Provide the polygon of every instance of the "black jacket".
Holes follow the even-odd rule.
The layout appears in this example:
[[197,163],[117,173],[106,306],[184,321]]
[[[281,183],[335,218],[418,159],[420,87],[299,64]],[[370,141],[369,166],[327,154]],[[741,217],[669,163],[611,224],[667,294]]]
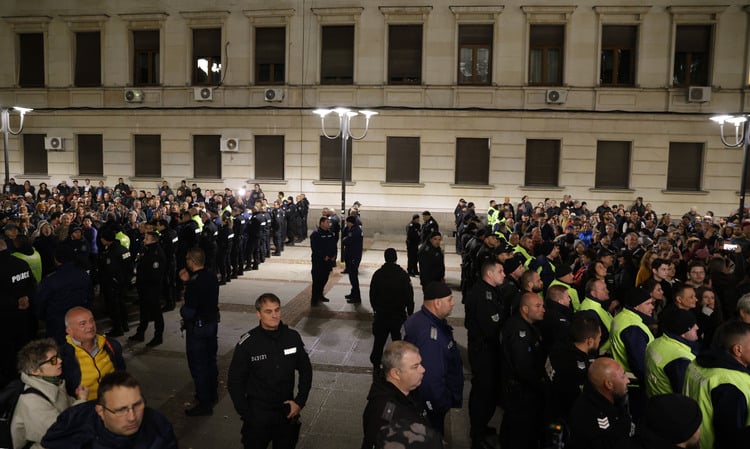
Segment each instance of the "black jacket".
[[59,415],[57,420],[50,428],[42,440],[42,445],[47,449],[78,449],[82,448],[101,449],[178,449],[177,440],[172,425],[161,413],[146,406],[141,425],[137,433],[130,436],[116,435],[105,428],[101,418],[96,413],[96,401],[90,401],[65,410]]
[[440,247],[434,247],[429,241],[420,247],[418,256],[420,275],[419,273],[421,285],[425,286],[434,281],[441,281],[445,276],[445,272],[444,255]]
[[119,240],[115,239],[111,244],[103,250],[100,269],[100,280],[103,285],[112,286],[112,287],[126,289],[130,282],[132,275],[132,258],[129,250],[124,247],[120,244]]
[[506,310],[501,303],[497,288],[488,284],[483,280],[479,280],[472,288],[465,299],[465,317],[464,324],[467,330],[469,351],[476,352],[487,352],[498,358],[500,354],[500,330],[508,318]]
[[429,422],[426,417],[426,413],[418,398],[416,391],[411,392],[408,396],[404,395],[396,386],[382,378],[377,378],[372,384],[367,397],[368,402],[363,413],[363,424],[364,436],[361,449],[372,449],[376,442],[376,438],[381,428],[389,423],[401,421],[420,424],[430,428]]
[[370,303],[377,319],[397,319],[403,321],[407,316],[412,314],[414,310],[413,290],[409,276],[397,263],[386,263],[373,274],[369,291]]
[[[259,326],[244,334],[236,346],[229,369],[227,386],[235,409],[244,420],[251,419],[254,413],[277,412],[285,408],[284,401],[294,400],[302,409],[305,405],[312,385],[312,367],[303,343],[299,334],[282,322],[277,330],[273,331],[266,330]],[[299,373],[298,394],[294,395],[295,370]]]
[[219,295],[219,285],[215,274],[206,268],[193,272],[185,287],[184,304],[180,310],[181,316],[188,326],[192,322],[202,321],[205,322],[213,322],[218,321],[219,317],[218,299]]
[[566,343],[554,346],[547,359],[546,368],[549,381],[548,414],[552,419],[563,419],[567,417],[575,401],[581,393],[587,382],[588,369],[593,361],[592,357],[578,349],[571,341]]
[[160,290],[162,279],[166,272],[167,267],[166,258],[162,249],[158,243],[154,243],[150,245],[144,245],[144,252],[141,256],[138,262],[137,267],[136,285],[139,290],[144,289],[152,289],[157,295]]
[[519,314],[514,314],[506,323],[502,330],[502,347],[503,355],[502,374],[507,381],[504,385],[510,390],[521,388],[530,393],[543,394],[546,377],[544,365],[546,360],[546,354],[541,345],[541,337],[537,328],[523,319]]
[[632,435],[634,428],[628,408],[625,404],[615,405],[602,396],[591,384],[587,382],[582,393],[575,402],[568,416],[568,426],[570,439],[568,448],[577,449],[610,449],[615,445]]

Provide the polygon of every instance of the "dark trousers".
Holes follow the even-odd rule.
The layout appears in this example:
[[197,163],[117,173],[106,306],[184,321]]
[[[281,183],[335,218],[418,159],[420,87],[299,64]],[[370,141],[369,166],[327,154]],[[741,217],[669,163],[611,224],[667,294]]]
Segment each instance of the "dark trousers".
[[145,334],[149,322],[153,321],[155,328],[154,338],[163,337],[164,327],[164,322],[159,300],[158,292],[151,291],[150,289],[139,289],[139,309],[140,321],[136,333],[141,336]]
[[217,336],[218,322],[204,324],[201,328],[194,324],[186,329],[186,349],[188,364],[195,386],[195,396],[199,403],[211,406],[218,397],[218,375],[217,360],[218,340]]
[[229,254],[226,248],[219,248],[217,255],[217,261],[218,271],[220,275],[221,281],[227,282],[226,281],[231,273],[231,267],[229,259]]
[[273,232],[273,236],[275,251],[275,253],[280,253],[284,248],[284,238],[282,234],[281,230],[277,230]]
[[521,386],[517,387],[506,396],[504,413],[500,431],[500,440],[502,448],[527,449],[538,449],[543,432],[543,394],[537,393]]
[[312,277],[312,297],[313,301],[318,300],[324,296],[323,293],[324,289],[331,271],[331,267],[329,263],[325,262],[313,262],[311,273]]
[[370,356],[370,360],[373,366],[379,369],[385,344],[389,335],[392,341],[397,341],[402,339],[401,330],[404,321],[402,318],[386,317],[380,317],[376,314],[375,318],[372,325],[372,331],[374,338],[373,347]]
[[358,271],[361,259],[347,259],[347,265],[348,275],[351,286],[351,295],[353,299],[357,299],[361,300],[361,296],[358,275]]
[[410,274],[418,274],[419,271],[418,266],[418,244],[407,244],[407,272]]
[[301,424],[298,416],[290,420],[286,418],[286,409],[271,411],[255,411],[251,413],[251,416],[243,417],[243,423],[241,431],[243,445],[245,449],[267,449],[268,445],[272,442],[272,449],[294,449],[298,441]]
[[114,331],[125,330],[127,327],[127,311],[124,297],[124,293],[121,288],[113,286],[111,283],[106,285],[102,285],[102,291],[107,311],[108,314],[112,323],[112,328]]
[[498,364],[492,351],[470,351],[468,355],[472,372],[471,387],[468,406],[470,423],[470,434],[473,440],[479,441],[487,435],[495,431],[487,427],[497,408],[499,376]]

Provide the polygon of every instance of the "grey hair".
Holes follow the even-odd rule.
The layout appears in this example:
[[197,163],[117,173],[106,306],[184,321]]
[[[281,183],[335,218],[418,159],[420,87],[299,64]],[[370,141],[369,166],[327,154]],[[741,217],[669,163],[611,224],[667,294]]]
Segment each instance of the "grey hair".
[[400,369],[402,360],[404,356],[407,352],[413,352],[419,355],[419,349],[411,343],[401,340],[391,342],[385,349],[381,360],[383,372],[387,375],[392,368]]
[[20,372],[30,375],[35,370],[40,368],[41,364],[47,360],[47,353],[51,350],[58,351],[58,347],[54,339],[50,338],[33,340],[25,345],[19,352],[18,355],[17,367]]

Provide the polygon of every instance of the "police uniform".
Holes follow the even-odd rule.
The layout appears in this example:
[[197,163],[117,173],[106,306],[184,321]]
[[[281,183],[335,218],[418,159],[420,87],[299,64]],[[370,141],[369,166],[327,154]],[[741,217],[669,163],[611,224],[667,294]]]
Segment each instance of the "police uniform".
[[420,282],[423,287],[434,281],[442,281],[445,276],[444,254],[440,247],[434,247],[429,241],[424,243],[420,249],[418,258],[419,262],[419,272]]
[[[312,296],[311,300],[313,305],[320,301],[324,300],[323,292],[332,268],[335,264],[337,252],[337,241],[335,235],[329,230],[323,230],[318,228],[311,234],[310,239],[312,266],[311,272],[312,280]],[[324,260],[327,256],[328,260]]]
[[165,270],[165,274],[162,280],[162,293],[165,303],[164,311],[169,311],[174,309],[176,300],[176,281],[177,277],[176,264],[176,260],[175,256],[178,244],[178,238],[176,230],[166,228],[162,231],[160,231],[159,242],[164,253],[166,266]]
[[611,346],[610,335],[613,319],[614,319],[610,313],[606,310],[604,308],[600,302],[587,296],[582,302],[578,313],[585,313],[592,317],[595,317],[599,323],[601,331],[601,341],[599,351],[600,354],[605,354],[611,351]]
[[[292,400],[301,408],[305,407],[312,383],[312,367],[303,343],[299,334],[282,322],[277,330],[267,330],[259,326],[244,334],[236,346],[229,369],[227,387],[236,410],[242,419],[242,442],[246,449],[265,449],[272,440],[274,449],[294,449],[298,438],[300,425],[298,416],[287,420],[290,409],[284,401]],[[296,397],[294,393],[295,371],[299,373],[298,391]]]
[[434,429],[444,435],[444,419],[450,408],[460,407],[462,403],[464,378],[463,373],[463,367],[458,347],[453,337],[452,328],[445,319],[439,319],[423,306],[420,310],[409,317],[404,325],[404,340],[413,344],[419,348],[422,359],[422,364],[426,370],[419,389],[419,394],[425,405],[430,423]]
[[211,220],[207,220],[204,224],[199,237],[199,247],[204,250],[206,268],[212,271],[216,272],[217,246],[218,228]]
[[185,293],[185,302],[180,311],[186,333],[186,349],[188,364],[195,386],[198,405],[210,408],[218,397],[218,371],[216,357],[218,346],[217,335],[218,331],[219,313],[218,303],[219,289],[218,281],[214,273],[204,268],[193,273],[186,284]]
[[569,447],[577,449],[611,449],[616,446],[618,442],[622,441],[633,435],[634,427],[626,402],[611,403],[596,390],[594,386],[587,382],[582,393],[575,401],[567,420],[569,432]]
[[119,240],[115,239],[103,250],[100,271],[100,278],[101,288],[110,318],[112,322],[112,330],[108,335],[115,336],[120,336],[129,330],[127,319],[127,310],[125,302],[125,298],[132,276],[132,259],[129,250],[122,246]]
[[504,414],[500,432],[502,446],[512,448],[535,448],[540,438],[542,426],[546,355],[542,346],[541,337],[536,327],[522,318],[520,314],[514,314],[506,323],[502,330],[502,367]]
[[32,298],[36,285],[30,267],[26,262],[11,255],[9,250],[0,252],[0,324],[0,375],[0,384],[3,385],[12,379],[17,377],[16,359],[18,351],[32,338],[30,323],[35,317],[31,314],[32,306],[23,310],[19,309],[19,298],[26,296]]
[[282,207],[275,207],[271,214],[271,224],[275,249],[272,255],[276,256],[280,256],[284,248],[284,240],[286,236],[286,213]]
[[136,275],[136,282],[139,298],[140,319],[136,334],[128,340],[143,341],[145,332],[150,321],[154,322],[155,331],[153,339],[149,343],[150,347],[161,343],[164,330],[164,323],[159,300],[161,283],[167,269],[166,258],[162,249],[158,243],[144,245],[144,251],[137,264]]
[[421,226],[412,220],[406,227],[407,266],[407,271],[409,275],[413,275],[415,276],[419,274],[418,265],[418,251],[421,240]]
[[221,278],[221,284],[225,284],[227,282],[231,282],[230,276],[231,274],[230,254],[233,243],[234,236],[231,215],[226,216],[219,230],[219,233],[217,241],[217,265],[219,274]]
[[415,391],[406,396],[393,384],[379,376],[374,380],[367,397],[368,401],[363,414],[363,432],[364,436],[361,449],[374,449],[378,433],[383,426],[388,426],[397,423],[406,423],[409,428],[414,424],[420,424],[427,428],[431,428],[424,409]]
[[549,421],[558,423],[566,419],[574,402],[581,393],[587,381],[588,368],[593,361],[593,356],[582,351],[572,342],[564,342],[553,347],[549,354],[545,367],[549,384],[550,393],[548,398],[546,415]]
[[421,243],[423,244],[428,241],[432,233],[439,232],[439,226],[437,222],[430,215],[430,218],[422,224],[421,229]]

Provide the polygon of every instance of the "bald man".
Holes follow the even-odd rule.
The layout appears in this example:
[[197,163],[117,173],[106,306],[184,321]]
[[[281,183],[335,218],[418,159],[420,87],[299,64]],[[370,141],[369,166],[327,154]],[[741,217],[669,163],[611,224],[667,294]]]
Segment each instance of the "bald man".
[[588,371],[588,382],[585,386],[582,393],[575,402],[568,417],[570,440],[570,446],[579,449],[611,449],[619,442],[633,435],[634,426],[627,405],[628,392],[627,387],[629,381],[622,366],[615,360],[608,358],[599,358],[593,362]]

